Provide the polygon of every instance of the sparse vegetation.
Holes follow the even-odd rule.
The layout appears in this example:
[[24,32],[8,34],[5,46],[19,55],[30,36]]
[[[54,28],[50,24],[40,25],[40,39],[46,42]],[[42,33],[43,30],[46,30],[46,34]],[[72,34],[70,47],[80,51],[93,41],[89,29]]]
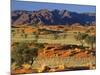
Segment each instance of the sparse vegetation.
[[79,40],[82,46],[84,45],[84,42],[86,38],[88,35],[89,34],[83,33],[78,32],[76,36],[75,34],[75,38],[78,42]]
[[95,47],[93,46],[96,42],[96,37],[92,35],[88,36],[90,35],[88,35],[85,40],[85,42],[91,46],[91,50],[92,49]]
[[[26,33],[22,28],[22,33],[17,32],[17,31],[21,31],[21,27],[19,30],[18,27],[16,32],[16,28],[13,33],[14,33],[14,36],[12,38],[12,48],[11,52],[12,56],[11,61],[12,59],[12,68],[15,74],[16,73],[23,73],[45,72],[49,72],[69,70],[73,70],[80,69],[78,70],[87,69],[93,69],[94,66],[95,68],[95,54],[92,54],[96,52],[94,51],[93,53],[93,47],[95,50],[95,42],[96,38],[95,35],[91,35],[92,29],[91,32],[87,33],[86,32],[87,29],[83,28],[86,29],[83,31],[77,30],[76,31],[74,26],[73,29],[74,30],[70,29],[72,27],[69,27],[67,31],[68,32],[64,31],[55,30],[57,31],[50,29],[52,30],[47,30],[45,27],[42,32],[42,29],[41,31],[39,24],[38,27],[36,26],[34,26],[33,31],[30,33]],[[91,66],[92,64],[92,68],[90,68]],[[50,28],[48,27],[47,27],[48,29]],[[37,27],[39,29],[36,29]],[[91,50],[88,49],[91,48]],[[29,27],[24,27],[27,28]],[[62,28],[64,28],[63,26]],[[23,32],[24,31],[24,34]],[[17,34],[18,33],[20,34]],[[25,35],[26,34],[28,35]]]
[[32,64],[34,60],[37,56],[37,53],[38,49],[36,48],[29,48],[27,44],[28,43],[21,43],[15,46],[17,47],[13,50],[12,51],[12,61],[17,63],[18,66],[20,66],[25,63],[28,63]]

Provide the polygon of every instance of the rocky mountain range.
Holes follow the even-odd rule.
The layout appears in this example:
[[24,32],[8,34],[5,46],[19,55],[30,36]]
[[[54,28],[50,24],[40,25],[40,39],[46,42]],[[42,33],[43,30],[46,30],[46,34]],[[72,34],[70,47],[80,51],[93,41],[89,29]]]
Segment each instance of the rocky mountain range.
[[11,12],[11,21],[12,25],[21,25],[25,24],[30,25],[38,24],[51,25],[70,25],[76,23],[80,23],[81,25],[90,24],[88,25],[95,24],[96,20],[96,13],[81,13],[73,12],[65,10],[60,10],[54,9],[56,10],[41,9],[42,10],[32,11],[20,10],[16,10]]

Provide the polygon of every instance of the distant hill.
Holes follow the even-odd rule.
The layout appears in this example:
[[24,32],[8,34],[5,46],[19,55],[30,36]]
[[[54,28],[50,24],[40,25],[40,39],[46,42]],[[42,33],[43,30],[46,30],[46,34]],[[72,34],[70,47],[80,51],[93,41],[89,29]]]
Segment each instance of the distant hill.
[[26,24],[30,25],[37,24],[52,25],[68,25],[68,24],[70,25],[76,23],[80,23],[82,25],[89,24],[87,25],[94,24],[95,24],[96,20],[96,13],[78,13],[65,10],[58,10],[56,9],[51,11],[46,9],[42,9],[37,11],[32,11],[20,10],[12,11],[11,14],[12,25],[19,25]]

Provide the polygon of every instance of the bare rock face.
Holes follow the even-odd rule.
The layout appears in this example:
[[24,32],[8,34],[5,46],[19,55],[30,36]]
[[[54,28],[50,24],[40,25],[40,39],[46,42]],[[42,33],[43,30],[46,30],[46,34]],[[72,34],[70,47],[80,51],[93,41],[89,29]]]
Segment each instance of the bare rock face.
[[56,9],[51,11],[47,9],[43,9],[36,11],[32,11],[20,10],[12,11],[11,14],[12,25],[20,25],[24,24],[31,25],[37,24],[52,25],[65,25],[77,23],[83,24],[82,25],[95,23],[95,15],[97,14],[93,13],[80,13],[72,12],[65,10],[58,10]]

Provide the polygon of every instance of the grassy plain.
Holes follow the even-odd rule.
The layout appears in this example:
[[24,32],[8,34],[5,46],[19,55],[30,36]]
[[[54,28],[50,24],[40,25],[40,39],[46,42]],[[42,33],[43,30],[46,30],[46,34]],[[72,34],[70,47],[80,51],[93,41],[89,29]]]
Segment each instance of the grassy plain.
[[[83,46],[85,48],[81,49],[80,47],[82,43],[79,41],[81,40],[76,40],[75,35],[76,37],[77,33],[87,33],[85,34],[96,36],[95,27],[95,26],[63,26],[64,25],[58,26],[51,26],[53,25],[48,26],[42,25],[44,26],[33,27],[35,26],[18,26],[12,27],[11,35],[12,37],[11,39],[12,43],[12,47],[11,45],[13,52],[17,44],[13,44],[16,43],[21,43],[26,42],[28,46],[31,42],[31,46],[30,47],[34,48],[34,43],[42,44],[43,46],[43,48],[38,48],[38,54],[36,58],[32,64],[32,65],[28,64],[28,66],[27,70],[25,66],[20,68],[20,67],[15,69],[16,65],[13,65],[17,62],[13,62],[12,65],[12,72],[17,74],[18,73],[27,73],[42,72],[46,72],[63,71],[79,70],[88,69],[95,69],[96,65],[95,52],[95,42],[93,45],[94,48],[92,49],[90,48],[91,46],[85,42],[82,42],[84,43]],[[24,62],[23,64],[25,64]],[[30,65],[30,68],[29,66]]]

